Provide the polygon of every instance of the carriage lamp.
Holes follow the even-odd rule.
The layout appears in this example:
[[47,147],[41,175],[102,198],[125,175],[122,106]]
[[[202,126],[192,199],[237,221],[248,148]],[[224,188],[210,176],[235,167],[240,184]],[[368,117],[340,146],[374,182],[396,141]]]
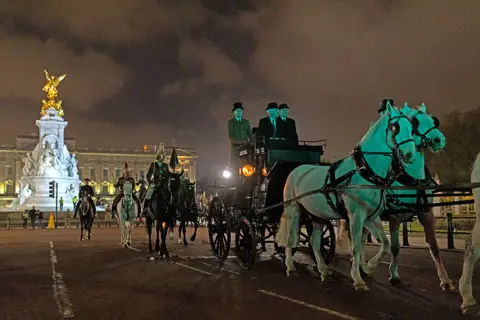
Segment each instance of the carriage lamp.
[[231,176],[231,172],[229,170],[225,169],[223,172],[223,174],[222,174],[225,179],[229,179]]
[[267,176],[268,173],[266,168],[265,166],[262,170],[262,174],[263,176]]
[[254,173],[255,172],[255,168],[251,165],[249,164],[242,166],[242,171],[243,175],[247,177],[251,177]]

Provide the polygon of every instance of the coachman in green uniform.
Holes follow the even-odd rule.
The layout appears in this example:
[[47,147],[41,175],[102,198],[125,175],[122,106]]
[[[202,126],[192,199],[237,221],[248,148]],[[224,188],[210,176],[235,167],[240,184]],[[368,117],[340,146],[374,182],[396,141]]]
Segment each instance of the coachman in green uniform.
[[228,121],[228,129],[229,137],[231,145],[230,168],[233,172],[232,176],[235,177],[237,176],[238,169],[241,165],[239,160],[238,149],[241,146],[253,142],[253,136],[251,127],[250,123],[247,119],[243,119],[243,112],[244,108],[241,102],[236,102],[233,105],[232,113],[233,111],[233,118]]

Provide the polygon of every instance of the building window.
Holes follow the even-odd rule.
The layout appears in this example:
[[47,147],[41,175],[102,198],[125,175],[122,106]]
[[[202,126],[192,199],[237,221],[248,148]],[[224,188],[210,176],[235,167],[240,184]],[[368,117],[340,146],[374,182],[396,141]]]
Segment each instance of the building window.
[[109,175],[108,177],[109,173],[109,170],[105,168],[103,170],[103,181],[108,181],[109,179]]
[[79,168],[78,171],[79,179],[82,180],[83,178],[83,168]]
[[6,177],[8,180],[12,180],[13,178],[13,167],[11,166],[6,166]]
[[108,195],[108,185],[102,185],[102,187],[101,194],[104,195]]
[[14,187],[12,183],[7,183],[6,186],[6,194],[9,195],[14,195]]
[[96,172],[94,168],[90,168],[90,179],[93,181],[97,180],[96,179]]
[[115,172],[115,179],[119,179],[121,176],[121,169],[117,169],[116,167]]

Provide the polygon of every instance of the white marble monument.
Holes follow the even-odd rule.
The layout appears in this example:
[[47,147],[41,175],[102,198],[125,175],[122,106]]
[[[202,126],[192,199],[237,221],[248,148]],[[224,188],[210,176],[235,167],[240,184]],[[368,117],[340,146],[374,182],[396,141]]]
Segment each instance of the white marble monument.
[[64,143],[64,131],[68,123],[63,118],[58,115],[58,111],[51,107],[41,119],[36,121],[36,124],[39,128],[39,142],[33,151],[26,154],[22,161],[24,162],[23,171],[23,175],[20,181],[20,191],[17,199],[12,202],[11,208],[17,210],[22,210],[30,208],[33,206],[40,210],[46,211],[55,209],[55,199],[49,197],[49,182],[54,181],[58,183],[58,199],[63,198],[64,202],[64,210],[68,209],[72,210],[73,206],[72,201],[74,196],[78,194],[80,183],[75,155],[71,155],[67,147]]

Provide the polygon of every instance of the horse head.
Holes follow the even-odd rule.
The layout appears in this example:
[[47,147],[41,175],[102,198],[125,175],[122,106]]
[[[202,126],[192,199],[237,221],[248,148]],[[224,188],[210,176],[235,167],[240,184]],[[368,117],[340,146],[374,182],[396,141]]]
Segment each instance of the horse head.
[[416,154],[416,148],[413,136],[413,127],[408,117],[402,111],[395,108],[388,102],[385,112],[370,128],[365,136],[360,142],[362,149],[368,149],[367,152],[374,153],[397,153],[399,158],[406,163],[411,163],[415,160]]
[[410,108],[405,103],[404,111],[405,115],[411,120],[415,143],[418,149],[427,148],[434,152],[438,152],[444,148],[446,144],[446,138],[439,128],[440,124],[438,118],[427,113],[426,105],[423,102],[422,105],[416,109]]
[[178,203],[179,199],[179,195],[181,190],[181,177],[185,171],[181,170],[183,171],[179,173],[172,173],[170,174],[168,188],[171,194],[172,203]]

